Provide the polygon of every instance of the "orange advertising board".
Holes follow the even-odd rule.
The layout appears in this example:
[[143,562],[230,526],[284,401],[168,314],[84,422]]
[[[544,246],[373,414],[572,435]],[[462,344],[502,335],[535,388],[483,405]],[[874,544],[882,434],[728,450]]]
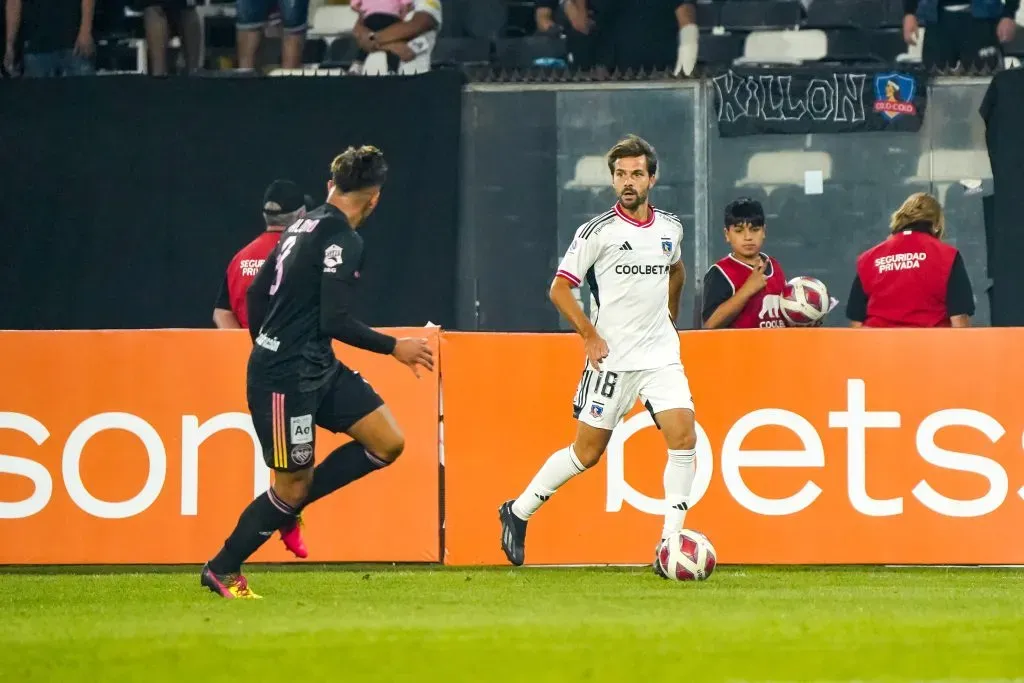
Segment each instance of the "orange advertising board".
[[[270,471],[264,466],[246,407],[245,366],[251,344],[246,331],[154,331],[0,332],[0,540],[0,564],[69,563],[193,563],[208,560],[218,549],[247,503],[270,484]],[[306,512],[306,536],[314,561],[439,561],[438,374],[422,373],[420,380],[393,359],[339,346],[339,356],[361,372],[390,406],[406,436],[407,448],[397,463],[311,506]],[[275,537],[254,556],[253,561],[292,560]],[[318,461],[348,437],[320,431],[315,446]],[[394,333],[429,337],[436,351],[439,331],[419,328]]]
[[[698,450],[694,502],[685,526],[706,532],[724,563],[1024,563],[1024,415],[1018,407],[1024,369],[1015,361],[1024,338],[1024,330],[802,330],[683,332],[682,355],[697,408]],[[505,563],[499,542],[498,505],[519,494],[548,456],[572,441],[575,429],[570,406],[582,366],[582,343],[573,335],[489,335],[446,333],[442,342],[444,380],[446,563],[460,565]],[[614,432],[610,449],[598,466],[569,482],[533,517],[527,534],[528,564],[649,563],[661,528],[662,474],[666,459],[664,444],[646,412],[636,409]]]
[[[1015,407],[1024,372],[1011,360],[1024,339],[1024,330],[797,330],[682,333],[682,354],[698,411],[698,471],[687,526],[708,533],[724,563],[1024,563],[1024,415]],[[0,332],[0,564],[56,563],[187,563],[204,561],[216,551],[246,503],[271,481],[257,449],[245,403],[245,362],[250,342],[244,332],[208,331]],[[574,335],[444,333],[416,328],[397,333],[428,336],[441,351],[439,372],[416,378],[395,360],[338,346],[339,355],[368,378],[393,410],[406,435],[407,449],[398,463],[310,507],[305,531],[315,561],[440,561],[439,380],[444,391],[444,561],[451,564],[503,564],[496,507],[521,492],[546,457],[573,440],[571,402],[582,365],[582,346]],[[609,451],[598,466],[567,484],[532,520],[526,558],[532,564],[647,563],[659,534],[665,448],[647,413],[637,408],[615,431]],[[290,560],[277,540],[272,539],[253,560]],[[319,432],[316,457],[321,458],[346,438]]]

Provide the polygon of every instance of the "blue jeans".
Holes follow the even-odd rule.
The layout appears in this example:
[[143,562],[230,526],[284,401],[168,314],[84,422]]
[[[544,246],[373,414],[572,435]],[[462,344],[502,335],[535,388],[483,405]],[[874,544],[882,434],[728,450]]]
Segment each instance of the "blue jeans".
[[91,61],[83,57],[75,55],[71,49],[40,53],[25,53],[23,60],[23,75],[27,77],[80,76],[95,75],[95,70]]
[[[236,26],[238,30],[259,30],[266,24],[269,18],[273,4],[273,0],[238,0],[236,4]],[[284,32],[293,34],[298,33],[304,34],[307,28],[309,0],[280,0],[277,4],[281,15]]]

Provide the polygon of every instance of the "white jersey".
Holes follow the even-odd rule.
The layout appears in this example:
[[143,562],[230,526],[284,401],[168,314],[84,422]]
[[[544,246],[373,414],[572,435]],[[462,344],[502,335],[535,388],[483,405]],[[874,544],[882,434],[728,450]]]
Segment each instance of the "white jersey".
[[682,224],[676,216],[652,207],[648,221],[642,225],[631,218],[617,204],[614,208],[580,227],[561,262],[557,274],[578,287],[585,278],[599,307],[591,315],[591,320],[609,348],[609,354],[601,365],[601,370],[624,371],[652,369],[680,363],[679,337],[668,311],[669,267],[681,261]]
[[416,13],[424,13],[430,15],[437,23],[436,29],[427,32],[410,40],[408,44],[416,56],[408,62],[402,62],[397,72],[401,75],[411,75],[428,72],[431,68],[431,59],[439,31],[443,22],[443,14],[440,0],[414,0],[412,12],[408,14],[405,20],[409,22]]

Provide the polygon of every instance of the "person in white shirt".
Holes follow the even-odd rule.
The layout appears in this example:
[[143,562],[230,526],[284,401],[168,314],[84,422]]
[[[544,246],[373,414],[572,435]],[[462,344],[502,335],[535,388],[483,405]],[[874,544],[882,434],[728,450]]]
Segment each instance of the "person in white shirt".
[[[606,156],[618,201],[612,209],[578,228],[550,288],[550,300],[584,340],[587,362],[574,399],[574,415],[578,420],[575,443],[551,455],[519,498],[507,501],[499,509],[502,526],[502,547],[510,563],[519,566],[525,561],[525,538],[528,519],[568,480],[598,463],[609,442],[613,429],[640,397],[663,434],[668,448],[668,460],[664,476],[666,511],[661,539],[682,528],[695,472],[695,445],[694,406],[680,358],[679,338],[674,324],[686,275],[681,258],[682,223],[675,215],[653,208],[647,198],[656,181],[657,159],[652,145],[632,134],[615,145]],[[598,308],[590,321],[571,290],[587,280]],[[654,571],[661,574],[657,558],[660,542],[655,553]]]
[[[397,74],[410,75],[430,71],[431,57],[443,19],[443,15],[440,0],[411,0],[411,9],[402,20],[378,31],[373,31],[361,23],[357,24],[354,33],[359,47],[368,54],[383,52],[395,55],[400,59]],[[369,58],[362,72],[365,75],[380,75],[370,68]]]

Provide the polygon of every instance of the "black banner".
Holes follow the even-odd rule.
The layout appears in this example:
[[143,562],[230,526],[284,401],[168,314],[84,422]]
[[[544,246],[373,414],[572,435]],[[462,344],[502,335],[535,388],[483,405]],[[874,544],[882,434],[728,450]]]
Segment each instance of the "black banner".
[[927,99],[927,76],[920,71],[868,68],[795,67],[782,69],[736,68],[714,78],[716,110],[720,136],[729,137],[748,135],[830,133],[877,131],[917,132],[922,125]]
[[429,320],[447,326],[454,324],[462,78],[458,73],[436,72],[420,76],[377,78],[301,77],[265,79],[106,77],[83,79],[41,79],[0,83],[0,222],[4,254],[0,284],[6,292],[0,310],[0,329],[32,329],[209,327],[218,289],[231,256],[264,229],[260,205],[265,187],[276,178],[291,178],[320,203],[325,196],[331,158],[350,145],[370,143],[382,148],[392,169],[378,209],[361,230],[366,243],[366,261],[356,313],[372,325],[421,325]]

